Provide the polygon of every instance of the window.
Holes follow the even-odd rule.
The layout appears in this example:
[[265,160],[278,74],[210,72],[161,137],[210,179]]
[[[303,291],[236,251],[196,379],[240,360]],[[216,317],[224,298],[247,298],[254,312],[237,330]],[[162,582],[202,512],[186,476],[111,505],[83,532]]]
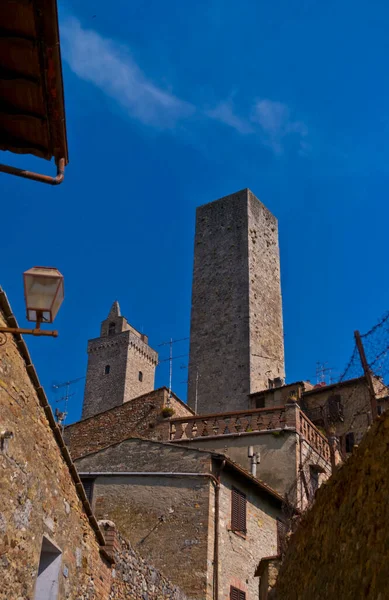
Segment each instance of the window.
[[90,478],[81,478],[81,481],[83,485],[85,493],[87,497],[90,504],[92,503],[93,493],[94,479]]
[[327,404],[327,408],[328,416],[331,422],[339,421],[343,421],[343,406],[341,402],[341,395],[333,395],[328,398]]
[[231,529],[236,532],[246,534],[246,495],[235,488],[232,488],[232,499],[231,506],[232,504],[231,517]]
[[140,371],[139,370],[138,377],[139,381],[142,382],[143,380],[143,373]]
[[350,432],[346,434],[345,439],[345,447],[346,453],[348,453],[352,452],[355,443],[355,439],[354,432]]
[[261,396],[255,399],[256,408],[265,408],[265,396]]
[[108,330],[108,334],[110,335],[114,335],[116,327],[115,322],[110,322],[109,325]]
[[106,376],[107,375],[110,373],[110,365],[106,365],[105,368],[104,372]]
[[230,600],[246,600],[246,593],[241,590],[232,586],[230,588]]
[[56,600],[58,596],[59,586],[59,575],[62,553],[49,539],[44,536],[42,542],[41,552],[40,556],[37,579],[35,589],[35,600]]

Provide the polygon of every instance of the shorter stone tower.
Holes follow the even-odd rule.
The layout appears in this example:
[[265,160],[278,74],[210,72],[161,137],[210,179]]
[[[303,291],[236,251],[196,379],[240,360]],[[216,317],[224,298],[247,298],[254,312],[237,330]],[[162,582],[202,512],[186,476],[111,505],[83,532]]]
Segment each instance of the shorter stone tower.
[[88,341],[88,363],[82,417],[84,419],[124,403],[136,397],[154,390],[155,370],[158,360],[158,355],[148,344],[148,337],[133,328],[121,314],[119,304],[115,300],[107,317],[102,323],[100,337]]

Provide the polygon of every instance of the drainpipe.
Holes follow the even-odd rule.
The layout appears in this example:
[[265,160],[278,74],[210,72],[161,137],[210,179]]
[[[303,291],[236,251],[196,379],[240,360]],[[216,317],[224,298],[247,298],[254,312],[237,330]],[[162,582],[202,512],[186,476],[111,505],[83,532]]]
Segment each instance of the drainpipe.
[[219,525],[220,503],[220,481],[222,470],[225,468],[226,460],[224,459],[219,470],[217,477],[217,482],[215,486],[215,522],[214,527],[215,531],[214,544],[214,559],[213,582],[213,599],[218,600],[219,596]]
[[59,185],[64,180],[65,158],[60,158],[56,163],[57,171],[57,175],[54,177],[49,176],[10,166],[2,164],[0,164],[0,172],[2,172],[13,175],[52,185]]

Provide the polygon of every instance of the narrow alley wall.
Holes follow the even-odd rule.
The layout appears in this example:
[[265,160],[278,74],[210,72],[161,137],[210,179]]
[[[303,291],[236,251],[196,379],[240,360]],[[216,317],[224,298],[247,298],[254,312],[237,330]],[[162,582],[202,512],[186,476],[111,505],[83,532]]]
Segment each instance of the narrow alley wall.
[[336,598],[347,600],[369,599],[382,600],[388,598],[389,529],[387,525],[389,521],[389,479],[388,475],[389,455],[389,412],[378,419],[368,432],[361,444],[345,464],[318,490],[315,505],[303,518],[296,532],[292,537],[277,581],[276,590],[276,600],[325,600]]

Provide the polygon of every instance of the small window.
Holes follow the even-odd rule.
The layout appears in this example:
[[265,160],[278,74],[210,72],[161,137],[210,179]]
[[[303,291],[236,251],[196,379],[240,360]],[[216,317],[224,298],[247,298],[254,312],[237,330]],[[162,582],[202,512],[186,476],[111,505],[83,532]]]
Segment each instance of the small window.
[[115,334],[116,326],[115,322],[110,322],[109,325],[108,329],[108,333],[109,335],[113,335]]
[[104,372],[106,376],[107,375],[110,373],[110,365],[106,365],[105,368]]
[[238,532],[246,535],[246,495],[240,491],[235,488],[232,488],[232,499],[231,503],[232,507],[231,514],[231,527],[232,531]]
[[94,479],[93,479],[89,477],[87,478],[81,478],[81,481],[83,485],[85,493],[87,497],[90,504],[92,503],[93,493]]
[[140,371],[139,370],[138,377],[139,381],[142,382],[143,380],[143,373]]
[[265,408],[265,396],[261,396],[255,399],[256,408],[260,409],[261,408]]
[[231,586],[230,589],[230,600],[246,600],[246,593],[241,590],[235,587]]
[[346,453],[351,453],[353,449],[355,443],[355,439],[354,432],[350,432],[346,434],[345,439],[345,447]]

